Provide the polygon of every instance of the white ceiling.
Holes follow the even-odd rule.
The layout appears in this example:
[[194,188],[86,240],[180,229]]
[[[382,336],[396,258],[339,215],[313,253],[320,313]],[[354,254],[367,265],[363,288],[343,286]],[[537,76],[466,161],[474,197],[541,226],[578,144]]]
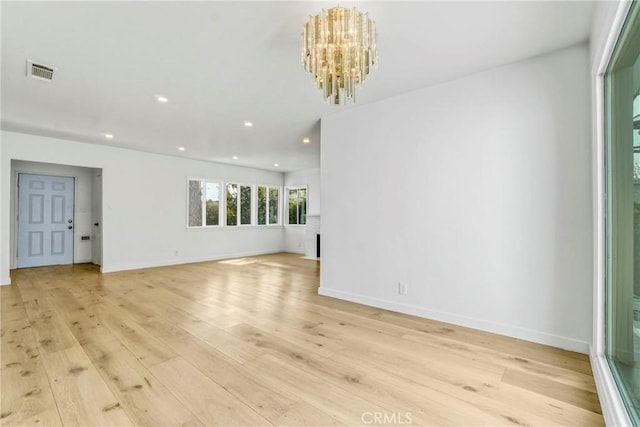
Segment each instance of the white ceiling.
[[[345,108],[325,105],[300,63],[299,48],[301,28],[308,15],[337,3],[314,2],[2,2],[1,100],[3,129],[26,132],[173,155],[256,167],[289,171],[319,166],[320,118]],[[378,26],[379,67],[357,92],[357,106],[588,40],[594,6],[593,2],[510,2],[381,2],[339,3],[366,11]],[[27,58],[57,68],[53,83],[42,82],[26,78]],[[168,104],[158,104],[154,95],[168,96]],[[311,136],[312,144],[301,144],[304,136]],[[245,119],[255,123],[251,129],[243,126]],[[115,138],[107,141],[102,133],[115,134]],[[177,152],[177,146],[187,147],[185,152]]]

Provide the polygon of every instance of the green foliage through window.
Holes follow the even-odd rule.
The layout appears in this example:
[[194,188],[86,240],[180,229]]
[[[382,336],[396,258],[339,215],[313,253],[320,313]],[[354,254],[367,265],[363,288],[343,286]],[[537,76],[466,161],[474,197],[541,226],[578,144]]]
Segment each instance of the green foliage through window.
[[226,187],[226,197],[227,207],[226,205],[227,218],[226,225],[230,226],[241,225],[251,225],[252,223],[251,201],[252,195],[252,187],[238,184],[229,183]]
[[306,224],[307,204],[307,192],[306,188],[294,188],[288,190],[288,224],[297,224],[302,225]]
[[240,186],[240,206],[241,220],[241,224],[245,225],[249,225],[252,223],[251,216],[251,200],[252,190],[251,186]]
[[269,188],[268,197],[269,212],[268,214],[269,220],[269,224],[278,224],[279,222],[278,218],[279,200],[279,188]]
[[257,190],[258,210],[258,225],[266,225],[267,217],[267,188],[262,186],[258,186]]
[[258,186],[257,191],[258,225],[268,225],[278,224],[279,189],[265,186]]
[[226,225],[233,226],[237,225],[238,195],[238,188],[237,184],[227,184],[226,189]]

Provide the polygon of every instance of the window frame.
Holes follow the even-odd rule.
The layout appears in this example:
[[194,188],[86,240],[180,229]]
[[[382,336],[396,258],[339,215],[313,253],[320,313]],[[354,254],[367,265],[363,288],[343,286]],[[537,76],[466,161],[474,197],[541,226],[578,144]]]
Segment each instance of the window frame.
[[[309,208],[309,192],[308,185],[294,185],[290,186],[285,186],[285,193],[286,197],[282,199],[284,207],[283,214],[286,209],[286,226],[293,227],[305,227],[307,224],[306,217],[308,216]],[[298,223],[293,224],[289,223],[289,216],[288,214],[289,210],[290,190],[299,190],[304,189],[306,193],[305,214],[305,223],[300,225],[299,210],[300,209],[296,209]],[[298,207],[299,205],[299,196],[298,198]]]
[[611,280],[610,267],[611,258],[610,201],[611,195],[610,144],[612,126],[610,97],[611,91],[610,81],[612,66],[615,62],[616,52],[621,39],[625,36],[625,28],[630,19],[633,7],[640,7],[638,3],[622,3],[617,7],[611,29],[602,48],[601,56],[597,61],[597,67],[592,70],[595,75],[594,95],[595,103],[594,155],[595,159],[594,171],[596,179],[594,193],[597,202],[594,222],[595,252],[594,257],[595,265],[594,278],[596,291],[595,295],[594,326],[591,356],[591,360],[599,394],[606,398],[601,399],[603,412],[607,424],[616,425],[632,425],[632,414],[627,409],[623,389],[618,387],[620,379],[607,354],[611,348],[609,327],[610,327]]
[[[254,199],[255,205],[255,225],[260,227],[277,226],[282,225],[282,210],[283,212],[282,203],[282,186],[260,184],[255,184],[255,195]],[[258,216],[259,196],[258,192],[260,187],[264,187],[266,190],[266,224],[260,224]],[[278,193],[278,200],[277,207],[278,205],[277,219],[277,223],[270,223],[270,190],[276,190]]]
[[[223,183],[224,185],[224,199],[225,203],[224,210],[224,227],[248,227],[255,226],[257,222],[257,212],[255,208],[256,206],[254,194],[258,193],[257,192],[254,184],[249,184],[236,181],[227,181]],[[238,193],[236,203],[236,211],[237,223],[234,225],[227,224],[227,185],[236,185],[238,189]],[[250,224],[241,224],[241,187],[249,187],[251,191],[250,202]]]
[[[194,229],[217,228],[223,226],[222,215],[223,204],[220,190],[223,186],[224,182],[220,180],[194,177],[187,177],[186,184],[186,195],[187,199],[186,204],[186,225],[188,229]],[[200,203],[201,203],[202,219],[202,225],[190,225],[189,221],[190,209],[190,181],[199,181],[203,187]],[[218,196],[219,200],[218,217],[218,225],[206,225],[206,184],[209,183],[218,185]]]

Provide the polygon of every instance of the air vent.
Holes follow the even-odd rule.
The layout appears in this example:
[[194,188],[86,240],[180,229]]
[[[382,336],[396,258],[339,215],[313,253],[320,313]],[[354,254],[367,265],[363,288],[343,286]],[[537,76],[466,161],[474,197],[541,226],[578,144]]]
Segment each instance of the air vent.
[[27,76],[32,78],[49,82],[52,81],[53,75],[55,69],[44,65],[35,63],[32,61],[27,61]]

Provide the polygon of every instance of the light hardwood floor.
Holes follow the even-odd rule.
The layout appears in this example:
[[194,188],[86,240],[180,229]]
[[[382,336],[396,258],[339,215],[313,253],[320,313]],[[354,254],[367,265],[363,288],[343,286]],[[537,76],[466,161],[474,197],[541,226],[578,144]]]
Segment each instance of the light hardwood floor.
[[12,272],[13,285],[1,287],[1,425],[249,425],[465,425],[604,425],[587,356],[492,334],[318,296],[319,264],[290,254],[273,255],[149,269],[101,275],[95,266],[83,265],[23,269]]

